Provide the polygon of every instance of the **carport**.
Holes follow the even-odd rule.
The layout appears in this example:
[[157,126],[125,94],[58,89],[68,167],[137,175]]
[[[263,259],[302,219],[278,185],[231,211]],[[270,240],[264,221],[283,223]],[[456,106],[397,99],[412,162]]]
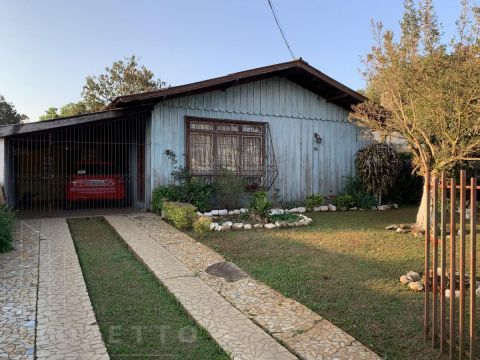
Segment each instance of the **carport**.
[[117,208],[145,208],[148,201],[149,187],[149,145],[150,109],[143,108],[130,110],[114,110],[40,122],[6,126],[0,127],[0,160],[3,164],[3,183],[8,205],[22,212],[46,213],[61,210]]

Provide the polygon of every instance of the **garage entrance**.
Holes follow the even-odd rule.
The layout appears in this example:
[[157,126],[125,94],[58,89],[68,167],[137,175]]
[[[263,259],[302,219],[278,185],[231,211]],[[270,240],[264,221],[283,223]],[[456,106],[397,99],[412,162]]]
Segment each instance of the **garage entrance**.
[[[21,211],[49,212],[63,210],[136,207],[141,208],[145,207],[145,200],[147,179],[146,172],[146,160],[148,151],[146,143],[146,127],[150,117],[147,113],[78,124],[9,137],[6,144],[8,174],[6,184],[9,204]],[[54,120],[48,123],[56,124]]]

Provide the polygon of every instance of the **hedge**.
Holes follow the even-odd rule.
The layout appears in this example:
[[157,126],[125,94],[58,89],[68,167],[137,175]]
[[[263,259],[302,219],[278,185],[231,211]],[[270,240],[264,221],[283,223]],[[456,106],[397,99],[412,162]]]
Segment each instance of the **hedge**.
[[170,202],[164,201],[162,209],[164,218],[174,226],[180,229],[188,229],[192,228],[194,222],[197,216],[197,208],[193,205],[187,203],[175,202]]

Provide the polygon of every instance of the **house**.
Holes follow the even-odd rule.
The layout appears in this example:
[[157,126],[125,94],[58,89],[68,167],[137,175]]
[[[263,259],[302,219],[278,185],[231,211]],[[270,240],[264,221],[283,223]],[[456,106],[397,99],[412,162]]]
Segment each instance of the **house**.
[[[174,151],[178,158],[178,165],[187,167],[193,175],[213,178],[223,169],[229,169],[244,179],[247,187],[251,189],[265,188],[283,202],[299,202],[311,193],[334,194],[342,191],[346,177],[353,174],[355,152],[371,140],[362,130],[348,121],[350,107],[366,99],[362,95],[326,75],[301,59],[244,71],[203,81],[137,94],[118,97],[102,112],[47,121],[0,127],[0,181],[4,186],[9,204],[17,208],[55,209],[63,205],[66,197],[66,188],[75,173],[85,174],[83,167],[108,165],[116,175],[120,175],[125,186],[126,205],[141,208],[149,208],[153,189],[170,181],[171,163],[165,155],[166,150]],[[96,179],[95,186],[104,187],[109,181]],[[91,201],[91,207],[100,206],[97,202]]]

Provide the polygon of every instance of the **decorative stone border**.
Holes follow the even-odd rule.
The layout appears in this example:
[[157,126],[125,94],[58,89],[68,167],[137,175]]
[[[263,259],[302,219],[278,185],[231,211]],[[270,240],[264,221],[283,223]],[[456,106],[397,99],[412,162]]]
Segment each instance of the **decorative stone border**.
[[313,220],[305,215],[297,214],[302,218],[299,220],[294,222],[282,221],[277,221],[274,223],[269,223],[265,224],[257,223],[253,225],[248,223],[245,224],[240,222],[234,223],[230,221],[225,222],[221,224],[213,221],[210,225],[210,231],[227,231],[234,230],[234,231],[260,229],[271,229],[287,227],[292,227],[307,226],[311,224]]

